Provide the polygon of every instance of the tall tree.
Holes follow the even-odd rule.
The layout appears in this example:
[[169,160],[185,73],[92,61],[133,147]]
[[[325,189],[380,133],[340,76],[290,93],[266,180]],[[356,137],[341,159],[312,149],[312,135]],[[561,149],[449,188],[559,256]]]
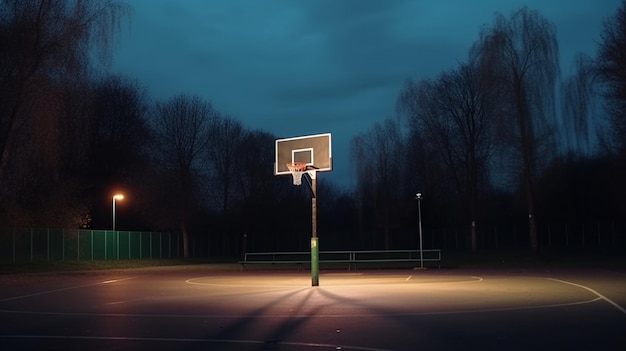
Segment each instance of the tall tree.
[[596,68],[599,79],[604,87],[603,93],[605,100],[605,105],[613,131],[613,139],[618,150],[626,157],[626,1],[623,1],[621,6],[617,10],[614,16],[607,19],[603,23],[601,34],[601,39],[598,46],[597,60],[597,64]]
[[241,163],[242,157],[242,146],[247,132],[241,123],[230,116],[216,115],[211,121],[209,129],[210,136],[208,136],[209,144],[206,157],[210,165],[209,170],[212,180],[213,188],[219,192],[217,197],[221,200],[219,206],[223,213],[228,209],[230,199],[237,196],[236,189],[241,183],[236,182],[240,172],[245,172],[246,165]]
[[[73,210],[63,213],[74,200],[69,194],[75,193],[79,187],[68,168],[78,169],[85,156],[81,150],[87,149],[86,137],[77,134],[77,130],[88,130],[91,111],[88,106],[88,74],[94,63],[93,53],[100,53],[104,63],[110,56],[114,37],[123,18],[130,13],[130,8],[122,3],[102,0],[88,1],[81,0],[69,1],[34,0],[30,1],[12,0],[1,0],[0,5],[0,201],[8,213],[19,207],[19,202],[11,199],[23,199],[27,205],[24,209],[32,214],[30,219],[20,222],[20,225],[75,225],[83,220],[75,221],[71,219]],[[38,201],[28,203],[27,198]]]
[[96,82],[93,96],[95,117],[91,129],[91,153],[90,157],[96,168],[93,173],[103,174],[103,170],[109,176],[117,174],[122,175],[130,171],[129,167],[138,162],[144,150],[149,134],[147,118],[148,106],[148,100],[145,90],[136,82],[121,76],[108,76]]
[[593,63],[590,58],[585,55],[579,55],[576,59],[576,72],[572,75],[564,80],[561,90],[562,122],[561,134],[563,133],[564,143],[568,149],[567,152],[574,154],[590,154],[594,148],[599,126],[595,123],[594,82]]
[[[90,181],[90,187],[85,197],[93,197],[93,216],[94,226],[103,227],[108,221],[108,212],[102,210],[107,208],[102,206],[102,199],[110,199],[114,187],[116,192],[131,187],[136,196],[141,180],[141,173],[147,168],[148,152],[147,148],[150,140],[150,128],[147,121],[149,104],[148,98],[144,89],[139,83],[123,76],[110,75],[104,77],[93,83],[94,87],[92,93],[92,113],[93,117],[88,128],[82,132],[89,135],[88,160],[82,171]],[[141,207],[137,200],[145,197],[137,196],[133,202],[132,210],[137,210]],[[133,195],[128,192],[127,197]]]
[[183,253],[186,258],[189,254],[189,222],[193,213],[197,208],[196,192],[198,185],[198,178],[202,165],[202,160],[208,144],[209,123],[214,111],[211,104],[196,96],[179,95],[167,101],[156,103],[155,114],[153,121],[153,127],[158,146],[157,155],[160,165],[169,176],[173,186],[169,194],[169,201],[174,205],[177,221],[183,237]]
[[108,0],[87,0],[64,1],[38,0],[29,1],[15,0],[3,0],[0,4],[0,174],[0,180],[11,157],[23,143],[19,142],[19,135],[27,121],[34,114],[33,106],[42,96],[46,96],[49,92],[48,88],[58,89],[58,85],[65,81],[75,81],[86,74],[91,65],[89,59],[93,52],[100,53],[99,57],[105,60],[110,57],[114,35],[119,28],[121,19],[130,12],[130,8],[125,4]]
[[[272,166],[274,159],[274,142],[277,138],[269,133],[258,130],[246,132],[239,149],[238,161],[239,167],[236,178],[243,200],[242,206],[238,206],[239,211],[236,216],[236,223],[232,223],[240,228],[242,234],[245,234],[247,238],[262,238],[264,233],[270,233],[277,235],[277,231],[284,226],[291,228],[291,223],[284,223],[285,219],[282,212],[277,210],[278,203],[285,197],[285,192],[289,190],[277,177],[273,175]],[[287,219],[291,220],[288,215]]]
[[375,227],[382,230],[385,249],[389,249],[391,244],[391,231],[397,222],[393,217],[398,213],[395,201],[403,197],[403,182],[402,173],[405,155],[403,135],[397,122],[388,117],[383,123],[376,123],[369,132],[363,133],[352,139],[351,143],[352,157],[356,168],[358,193],[361,201],[360,206],[364,209],[368,203],[374,206],[370,220],[372,220]]
[[479,190],[487,178],[488,163],[492,152],[493,128],[494,117],[498,111],[500,96],[499,91],[491,89],[479,66],[471,63],[461,65],[458,69],[443,73],[434,81],[426,80],[421,83],[407,82],[400,95],[399,106],[410,115],[411,135],[415,137],[420,134],[424,134],[431,145],[431,152],[438,154],[461,201],[469,229],[470,245],[473,252],[477,250],[477,237],[476,226]]
[[490,67],[491,81],[495,83],[494,89],[500,89],[509,95],[506,100],[509,104],[508,111],[501,116],[502,129],[501,141],[516,148],[521,161],[520,183],[525,195],[528,218],[530,250],[535,253],[538,249],[538,239],[535,212],[535,198],[533,180],[542,165],[541,161],[546,161],[554,150],[555,94],[555,85],[559,75],[559,58],[555,26],[538,13],[525,7],[512,13],[509,19],[497,13],[494,25],[481,31],[479,42],[474,47],[483,66]]

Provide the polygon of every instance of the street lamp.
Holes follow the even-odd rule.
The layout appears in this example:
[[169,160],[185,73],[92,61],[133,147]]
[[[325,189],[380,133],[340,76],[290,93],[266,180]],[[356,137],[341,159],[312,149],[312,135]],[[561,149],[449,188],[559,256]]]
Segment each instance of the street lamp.
[[121,200],[125,197],[121,194],[117,194],[113,196],[112,201],[112,230],[115,231],[115,226],[116,204],[116,200]]
[[420,263],[420,269],[424,269],[423,260],[423,246],[422,233],[421,212],[421,201],[422,195],[421,193],[417,193],[415,197],[417,201],[418,217],[418,221],[419,241]]

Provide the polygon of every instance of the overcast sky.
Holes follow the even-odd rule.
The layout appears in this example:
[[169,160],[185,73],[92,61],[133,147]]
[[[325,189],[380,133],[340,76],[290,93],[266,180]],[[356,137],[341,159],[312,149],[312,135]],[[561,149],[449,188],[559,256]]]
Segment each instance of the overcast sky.
[[357,134],[368,131],[375,123],[394,116],[396,99],[406,79],[433,77],[465,60],[470,47],[478,38],[481,26],[493,24],[495,12],[506,15],[525,6],[540,13],[556,25],[564,75],[568,75],[576,53],[583,52],[594,57],[602,20],[614,14],[622,0],[293,0],[124,0],[134,8],[130,29],[122,32],[111,70],[139,81],[154,100],[165,100],[182,93],[201,96],[209,101],[219,110],[242,122],[247,128],[267,131],[280,138],[332,132],[334,165],[333,172],[319,175],[341,186],[352,187],[355,183],[350,174],[349,142]]

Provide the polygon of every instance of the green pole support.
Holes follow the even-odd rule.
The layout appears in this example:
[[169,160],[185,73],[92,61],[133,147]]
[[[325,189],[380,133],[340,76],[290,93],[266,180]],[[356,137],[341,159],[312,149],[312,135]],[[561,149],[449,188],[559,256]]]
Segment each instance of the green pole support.
[[310,185],[312,193],[312,199],[311,203],[312,207],[312,227],[311,250],[311,264],[312,282],[312,286],[319,286],[319,242],[317,232],[317,194],[316,171],[309,174],[311,180]]
[[318,246],[319,241],[317,237],[311,237],[311,268],[312,282],[312,286],[319,286],[319,244]]

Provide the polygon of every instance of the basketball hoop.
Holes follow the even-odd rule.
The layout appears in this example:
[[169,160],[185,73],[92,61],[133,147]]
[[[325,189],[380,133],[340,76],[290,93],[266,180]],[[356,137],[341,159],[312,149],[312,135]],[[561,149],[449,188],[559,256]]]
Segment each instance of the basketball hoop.
[[301,179],[304,172],[306,171],[307,165],[305,162],[288,162],[286,165],[292,175],[293,179],[293,185],[301,185]]

